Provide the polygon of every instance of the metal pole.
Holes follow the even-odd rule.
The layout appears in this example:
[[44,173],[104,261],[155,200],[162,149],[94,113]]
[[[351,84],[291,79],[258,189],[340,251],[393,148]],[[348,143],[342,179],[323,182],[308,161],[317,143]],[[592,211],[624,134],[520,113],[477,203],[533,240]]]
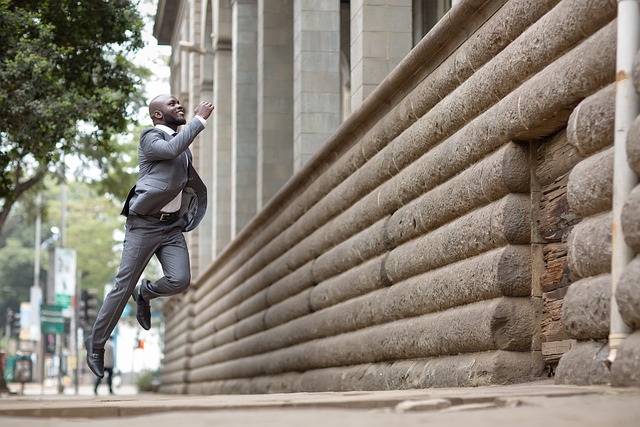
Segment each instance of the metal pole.
[[[61,170],[61,219],[60,242],[60,247],[65,249],[66,243],[66,214],[67,194],[65,170],[64,157],[63,155]],[[59,346],[58,347],[59,358],[58,381],[58,392],[62,395],[64,389],[62,369],[63,361],[63,354],[64,332],[58,335]]]
[[74,378],[75,394],[78,395],[79,393],[79,377],[80,371],[79,367],[80,363],[79,357],[80,351],[79,352],[78,331],[79,317],[78,312],[80,289],[80,285],[79,274],[77,274],[78,279],[76,281],[73,315],[72,324],[73,346],[72,346],[75,359],[76,360],[74,374]]
[[628,164],[626,145],[628,131],[633,121],[640,112],[640,101],[633,86],[632,75],[633,59],[640,46],[640,9],[637,0],[618,0],[618,11],[616,83],[615,127],[614,142],[614,167],[612,245],[612,262],[611,266],[612,276],[611,314],[609,340],[610,352],[605,362],[609,368],[616,358],[617,349],[631,331],[630,327],[625,324],[619,311],[615,294],[618,282],[625,268],[635,255],[633,251],[625,242],[621,223],[622,209],[630,193],[638,182],[638,178]]
[[[39,192],[36,198],[36,209],[35,238],[34,280],[33,287],[41,290],[41,299],[40,304],[42,304],[42,300],[44,293],[40,286],[40,269],[41,247],[41,206],[42,200],[41,195]],[[44,357],[44,342],[43,335],[40,330],[39,338],[36,348],[36,359],[37,363],[36,368],[36,377],[41,383],[41,391],[43,390],[44,374],[44,365],[43,361]],[[40,319],[38,319],[38,326],[40,329]],[[37,312],[40,313],[40,308]]]

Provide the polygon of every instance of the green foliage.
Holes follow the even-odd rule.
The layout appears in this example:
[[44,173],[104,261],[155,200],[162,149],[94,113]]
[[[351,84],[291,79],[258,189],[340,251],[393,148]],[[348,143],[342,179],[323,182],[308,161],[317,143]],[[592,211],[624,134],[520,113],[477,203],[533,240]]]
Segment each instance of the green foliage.
[[[66,247],[76,250],[78,274],[81,287],[85,289],[97,289],[101,297],[104,285],[112,283],[120,257],[121,241],[114,235],[114,231],[123,229],[122,217],[119,218],[120,204],[106,196],[98,195],[90,185],[82,182],[70,181],[67,185],[66,234]],[[17,311],[21,301],[29,301],[29,288],[34,285],[35,233],[32,206],[21,201],[17,203],[6,224],[6,230],[0,239],[0,313],[5,313],[8,306]],[[43,218],[41,228],[41,258],[40,279],[41,285],[46,284],[49,254],[48,250],[60,244],[60,236],[52,233],[51,227],[60,227],[62,210],[60,198],[61,186],[50,178],[46,183],[50,188],[42,202]],[[5,323],[2,317],[0,323]]]
[[19,239],[13,238],[7,240],[5,248],[0,249],[0,322],[3,329],[5,325],[7,308],[12,308],[14,312],[19,312],[21,301],[29,301],[29,292],[34,280],[34,270],[33,266],[34,252],[32,248],[25,247]]
[[[118,217],[121,207],[111,199],[104,196],[100,197],[95,192],[88,184],[80,182],[69,182],[67,189],[67,215],[66,238],[65,247],[76,250],[76,262],[80,277],[82,289],[97,289],[101,296],[104,285],[112,283],[119,261],[119,250],[121,242],[114,239],[114,231],[123,229],[123,217]],[[49,201],[51,219],[59,222],[61,210],[60,198]]]
[[74,153],[81,161],[95,164],[106,172],[122,159],[117,135],[125,131],[142,101],[141,97],[143,80],[150,73],[134,65],[130,59],[143,45],[142,36],[143,21],[137,10],[137,2],[129,0],[22,0],[18,1],[0,0],[0,32],[4,41],[0,45],[0,103],[3,107],[0,117],[0,229],[4,223],[13,204],[29,189],[41,181],[48,171],[56,169],[66,153]]
[[157,387],[159,383],[159,374],[157,371],[145,370],[140,374],[136,380],[136,385],[139,392],[157,391]]

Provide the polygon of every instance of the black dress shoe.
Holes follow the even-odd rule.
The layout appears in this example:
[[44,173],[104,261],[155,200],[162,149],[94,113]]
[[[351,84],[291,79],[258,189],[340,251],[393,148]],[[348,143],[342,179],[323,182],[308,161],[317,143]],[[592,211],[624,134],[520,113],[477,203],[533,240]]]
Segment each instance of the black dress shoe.
[[151,326],[151,317],[150,306],[149,302],[144,300],[141,295],[141,286],[146,286],[150,281],[146,279],[142,279],[142,284],[137,286],[134,290],[133,297],[136,302],[137,306],[136,318],[143,329],[149,330]]
[[97,377],[102,378],[104,377],[104,349],[92,349],[92,338],[90,335],[85,341],[85,347],[87,351],[87,364],[90,369]]

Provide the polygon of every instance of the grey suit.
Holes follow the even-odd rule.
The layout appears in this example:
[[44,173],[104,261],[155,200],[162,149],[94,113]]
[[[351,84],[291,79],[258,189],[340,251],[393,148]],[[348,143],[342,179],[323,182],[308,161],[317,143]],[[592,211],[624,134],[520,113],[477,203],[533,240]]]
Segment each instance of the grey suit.
[[[121,213],[127,216],[122,258],[113,289],[106,297],[96,319],[92,332],[94,349],[101,349],[114,329],[136,285],[152,256],[156,255],[162,266],[164,277],[141,289],[143,300],[148,301],[154,298],[175,295],[185,290],[191,281],[189,256],[183,232],[193,230],[204,216],[206,208],[206,189],[192,165],[192,158],[189,146],[205,126],[195,117],[174,138],[158,128],[145,129],[142,133],[138,153],[140,168],[138,181],[130,191]],[[179,191],[183,192],[180,213],[173,221],[163,221],[157,217],[161,209],[177,196]]]

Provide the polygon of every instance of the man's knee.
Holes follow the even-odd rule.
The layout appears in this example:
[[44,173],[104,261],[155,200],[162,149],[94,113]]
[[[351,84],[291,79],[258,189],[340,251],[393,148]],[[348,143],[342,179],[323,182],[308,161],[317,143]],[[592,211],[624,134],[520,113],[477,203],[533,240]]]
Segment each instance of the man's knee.
[[176,277],[172,280],[170,280],[172,287],[175,291],[176,293],[180,293],[184,291],[188,288],[190,284],[191,278],[190,274],[186,274],[178,277]]

